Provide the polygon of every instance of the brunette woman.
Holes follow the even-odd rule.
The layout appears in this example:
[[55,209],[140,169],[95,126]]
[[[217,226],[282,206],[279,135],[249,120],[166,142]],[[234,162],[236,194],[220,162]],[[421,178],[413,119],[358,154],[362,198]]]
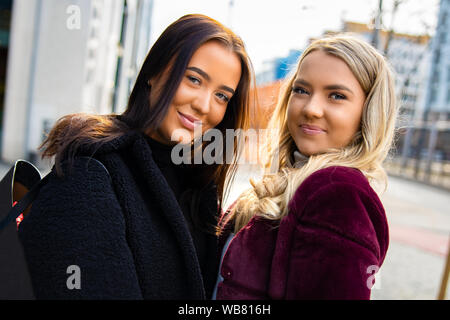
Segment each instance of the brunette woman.
[[229,239],[224,246],[216,299],[369,299],[375,273],[382,266],[388,247],[388,225],[382,204],[374,188],[386,182],[386,175],[381,164],[387,155],[393,140],[397,112],[392,74],[385,59],[369,44],[350,36],[335,36],[314,41],[301,55],[295,74],[287,80],[272,120],[271,128],[279,128],[279,135],[272,148],[278,160],[279,173],[266,176],[238,199],[235,205],[223,218],[220,226],[222,243]]
[[[202,133],[214,127],[223,132],[227,129],[247,129],[249,91],[252,75],[251,66],[242,41],[231,31],[216,21],[203,15],[186,15],[173,23],[164,31],[151,49],[141,68],[124,114],[118,115],[68,115],[58,121],[43,144],[43,157],[55,156],[55,165],[48,182],[42,189],[30,212],[19,226],[19,233],[26,256],[36,297],[42,299],[199,299],[210,298],[217,272],[215,225],[223,194],[226,176],[235,171],[233,164],[191,165],[187,164],[175,165],[171,157],[172,148],[179,142],[190,143],[194,138],[194,128],[201,125]],[[78,270],[80,277],[74,278]]]

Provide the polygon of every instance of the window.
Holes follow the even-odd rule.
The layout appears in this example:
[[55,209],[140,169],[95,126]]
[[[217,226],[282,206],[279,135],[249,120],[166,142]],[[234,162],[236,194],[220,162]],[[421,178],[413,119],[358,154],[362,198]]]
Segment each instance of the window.
[[442,16],[441,25],[445,26],[446,24],[447,16],[447,12],[444,11]]
[[86,76],[85,82],[88,83],[92,82],[93,80],[93,74],[94,74],[93,70],[89,68],[87,71]]
[[439,64],[440,58],[440,50],[439,48],[435,50],[434,55],[434,62],[435,64]]
[[446,40],[446,36],[447,36],[445,32],[441,32],[440,35],[440,42],[441,44],[445,44]]
[[99,17],[99,8],[98,10],[97,6],[93,6],[92,12],[92,16],[95,20],[96,19]]
[[429,99],[431,105],[432,104],[437,100],[437,91],[435,86],[434,85],[432,89],[431,90]]
[[432,81],[432,85],[437,85],[437,84],[439,81],[439,72],[437,68],[436,67],[433,73],[431,83]]

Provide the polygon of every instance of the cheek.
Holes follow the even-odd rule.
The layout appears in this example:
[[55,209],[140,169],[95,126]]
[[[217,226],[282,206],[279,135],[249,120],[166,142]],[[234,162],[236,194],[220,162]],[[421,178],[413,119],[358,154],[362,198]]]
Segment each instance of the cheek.
[[362,119],[362,111],[363,107],[362,106],[360,107],[358,106],[354,112],[352,114],[352,125],[348,127],[351,127],[352,135],[356,133],[356,132],[360,130],[361,123]]
[[223,119],[225,115],[227,108],[230,107],[231,109],[231,106],[221,105],[216,105],[211,108],[211,109],[206,120],[206,122],[204,126],[203,127],[203,131],[207,130],[208,129],[216,127]]
[[300,110],[300,106],[289,101],[287,111],[286,117],[287,115],[287,124],[289,132],[294,137],[295,133],[294,129],[298,127],[299,122]]
[[331,130],[334,134],[334,139],[339,141],[339,144],[345,145],[349,143],[360,127],[361,119],[361,114],[359,110],[354,112],[335,112],[334,114],[330,115],[330,119],[332,119],[332,126]]
[[177,127],[178,122],[178,118],[176,108],[172,105],[171,105],[168,110],[167,114],[162,123],[160,127],[160,128],[166,139],[170,140],[171,138],[172,133]]
[[194,94],[192,89],[190,88],[182,82],[176,91],[172,101],[172,104],[176,106],[183,105],[188,103],[191,101]]

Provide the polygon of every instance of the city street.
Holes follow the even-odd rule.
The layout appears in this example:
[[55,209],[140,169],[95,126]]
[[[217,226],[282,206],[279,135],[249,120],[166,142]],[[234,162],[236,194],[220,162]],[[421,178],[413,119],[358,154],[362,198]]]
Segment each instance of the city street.
[[[390,245],[385,262],[380,270],[380,286],[372,291],[372,299],[436,299],[438,294],[448,248],[450,229],[450,192],[418,183],[389,176],[389,184],[388,189],[381,199],[385,207],[390,227]],[[450,296],[447,289],[446,300]]]
[[[376,283],[372,291],[372,300],[397,299],[436,299],[438,294],[448,248],[450,229],[450,192],[418,183],[394,177],[389,177],[389,185],[387,191],[381,198],[386,210],[390,228],[390,244],[385,261],[376,278]],[[249,187],[248,180],[255,172],[244,168],[238,171],[235,187],[231,192],[228,204],[239,195],[239,193]],[[0,176],[3,178],[10,166],[0,162]],[[446,299],[449,299],[450,288],[447,292]]]

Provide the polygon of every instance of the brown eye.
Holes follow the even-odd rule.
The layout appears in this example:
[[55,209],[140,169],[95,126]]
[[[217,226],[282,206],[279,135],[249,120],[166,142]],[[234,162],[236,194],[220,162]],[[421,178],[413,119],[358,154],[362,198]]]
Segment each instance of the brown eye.
[[194,84],[199,84],[201,83],[199,79],[195,77],[191,76],[187,76],[188,80]]
[[225,102],[229,102],[230,98],[226,95],[222,93],[217,93],[216,96],[220,99]]
[[294,93],[301,94],[309,94],[308,91],[307,92],[304,88],[300,87],[293,87],[292,90]]

